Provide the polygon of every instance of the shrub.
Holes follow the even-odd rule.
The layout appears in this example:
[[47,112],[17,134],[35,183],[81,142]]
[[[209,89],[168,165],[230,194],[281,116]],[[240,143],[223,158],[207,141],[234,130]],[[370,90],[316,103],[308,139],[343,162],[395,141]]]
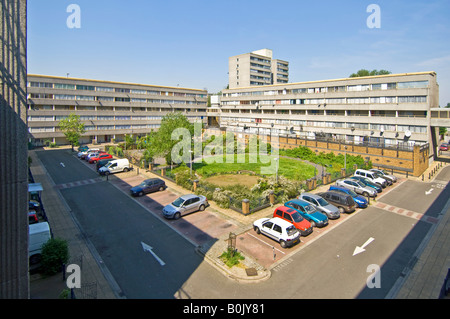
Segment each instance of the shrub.
[[55,274],[61,270],[62,265],[68,261],[69,257],[69,253],[67,241],[61,239],[55,238],[51,238],[44,244],[42,248],[41,259],[41,263],[43,270],[44,274],[49,275]]
[[243,256],[237,251],[230,248],[228,248],[227,251],[223,252],[221,256],[220,257],[225,264],[230,268],[240,263],[240,260],[244,260],[246,258]]

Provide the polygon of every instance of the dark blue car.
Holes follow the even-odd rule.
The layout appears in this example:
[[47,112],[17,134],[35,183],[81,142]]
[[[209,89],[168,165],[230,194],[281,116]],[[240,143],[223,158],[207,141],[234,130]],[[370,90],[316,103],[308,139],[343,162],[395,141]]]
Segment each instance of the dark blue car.
[[332,185],[331,187],[330,185],[329,191],[336,191],[348,194],[348,195],[352,196],[353,199],[359,208],[365,208],[368,206],[368,202],[366,198],[363,196],[359,195],[353,191],[344,187],[343,187]]
[[284,204],[286,206],[294,209],[300,213],[300,215],[310,222],[313,227],[323,227],[328,225],[328,217],[324,214],[316,210],[316,208],[311,204],[303,200],[299,199],[294,199],[289,201]]

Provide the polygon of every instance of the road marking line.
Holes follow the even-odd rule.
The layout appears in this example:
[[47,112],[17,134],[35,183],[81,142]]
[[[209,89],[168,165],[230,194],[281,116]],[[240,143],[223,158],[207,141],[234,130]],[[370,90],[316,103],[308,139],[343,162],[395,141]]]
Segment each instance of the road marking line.
[[433,224],[437,223],[440,220],[437,218],[424,215],[426,214],[416,212],[409,210],[386,204],[384,203],[378,202],[378,203],[374,205],[377,209],[378,208],[400,215],[412,218],[418,220]]
[[258,240],[267,245],[270,247],[271,247],[280,252],[283,254],[284,254],[286,253],[282,251],[269,244],[257,237],[249,233],[245,233],[247,234]]

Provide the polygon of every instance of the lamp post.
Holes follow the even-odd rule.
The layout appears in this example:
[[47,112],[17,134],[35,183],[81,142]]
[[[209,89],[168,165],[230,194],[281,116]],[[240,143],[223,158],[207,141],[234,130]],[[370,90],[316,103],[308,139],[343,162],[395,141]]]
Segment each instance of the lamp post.
[[279,158],[275,158],[274,161],[275,159],[276,169],[276,182],[278,185],[278,164]]
[[192,178],[192,163],[193,165],[192,156],[193,150],[189,150],[190,156],[190,175]]

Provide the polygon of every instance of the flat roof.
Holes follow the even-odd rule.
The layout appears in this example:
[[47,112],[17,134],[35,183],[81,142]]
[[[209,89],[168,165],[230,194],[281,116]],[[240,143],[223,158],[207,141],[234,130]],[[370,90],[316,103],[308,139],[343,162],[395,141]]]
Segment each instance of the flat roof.
[[387,77],[407,76],[418,75],[425,75],[430,74],[428,75],[436,76],[436,71],[427,71],[425,72],[419,72],[405,73],[391,74],[371,76],[359,77],[350,77],[337,79],[321,80],[314,81],[296,82],[289,83],[275,84],[259,86],[255,86],[241,87],[229,89],[224,89],[224,91],[236,90],[249,89],[253,89],[273,87],[288,86],[304,84],[308,84],[328,82],[344,81],[349,80],[369,79]]
[[102,80],[91,79],[77,78],[71,77],[55,76],[47,75],[31,74],[27,74],[27,77],[38,77],[52,79],[70,80],[81,81],[93,82],[102,83],[106,83],[124,85],[130,85],[141,86],[159,88],[177,89],[184,90],[188,90],[206,92],[205,90],[180,87],[163,86],[144,84],[125,82],[112,81]]

